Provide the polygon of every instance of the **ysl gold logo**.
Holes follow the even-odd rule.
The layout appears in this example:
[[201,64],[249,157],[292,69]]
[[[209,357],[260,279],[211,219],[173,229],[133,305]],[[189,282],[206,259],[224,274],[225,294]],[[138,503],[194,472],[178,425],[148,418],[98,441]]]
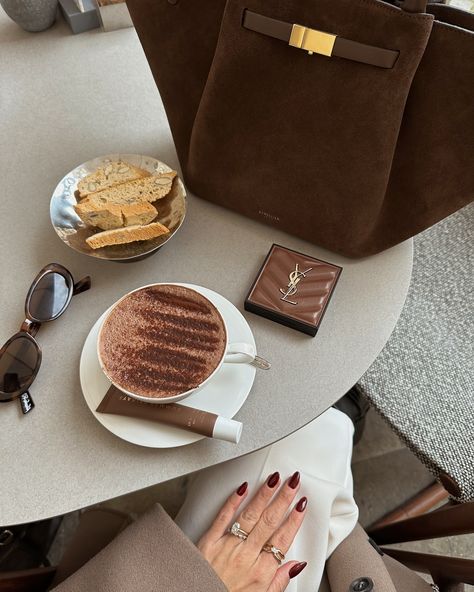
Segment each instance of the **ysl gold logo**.
[[280,293],[284,294],[280,299],[293,305],[297,305],[297,302],[289,300],[288,297],[296,294],[297,290],[297,285],[312,269],[311,267],[304,271],[299,271],[299,264],[295,264],[295,269],[289,275],[289,282],[286,288],[280,288]]

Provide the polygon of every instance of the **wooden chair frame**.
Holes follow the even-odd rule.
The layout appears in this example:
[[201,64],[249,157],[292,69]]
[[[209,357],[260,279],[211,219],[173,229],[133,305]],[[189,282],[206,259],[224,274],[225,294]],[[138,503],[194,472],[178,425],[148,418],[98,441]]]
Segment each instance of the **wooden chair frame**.
[[[368,533],[378,545],[383,545],[461,535],[474,533],[474,501],[461,504],[449,502],[437,509],[431,509],[441,500],[448,497],[448,493],[438,484],[434,484],[410,500],[403,506],[370,527]],[[382,551],[415,571],[431,574],[434,582],[442,590],[448,592],[459,588],[460,583],[474,585],[474,559],[455,558],[433,554],[426,554],[383,547]]]

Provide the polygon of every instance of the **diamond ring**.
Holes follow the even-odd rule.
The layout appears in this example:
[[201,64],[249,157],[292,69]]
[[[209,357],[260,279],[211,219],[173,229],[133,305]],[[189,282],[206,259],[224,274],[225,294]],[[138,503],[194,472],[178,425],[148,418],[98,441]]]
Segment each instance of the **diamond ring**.
[[240,528],[240,524],[238,522],[234,522],[234,523],[229,530],[229,533],[243,540],[247,539],[249,535],[250,534]]

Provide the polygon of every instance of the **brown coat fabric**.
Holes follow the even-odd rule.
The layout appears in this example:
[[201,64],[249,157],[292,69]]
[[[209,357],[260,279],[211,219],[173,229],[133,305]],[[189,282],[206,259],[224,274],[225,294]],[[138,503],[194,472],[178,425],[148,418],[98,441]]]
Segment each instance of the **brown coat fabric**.
[[351,583],[356,579],[362,577],[370,577],[374,584],[374,592],[432,592],[432,587],[414,572],[386,555],[381,556],[369,541],[369,538],[361,526],[357,525],[349,537],[344,540],[336,549],[326,563],[326,572],[331,592],[350,592]]
[[115,538],[112,542],[75,573],[54,589],[55,592],[225,592],[227,589],[194,545],[183,533],[160,506],[156,505],[149,511]]
[[[425,15],[407,12],[378,0],[306,0],[269,2],[265,0],[215,0],[203,3],[192,0],[128,0],[129,9],[163,100],[187,185],[195,194],[345,255],[362,256],[378,252],[415,234],[472,201],[474,194],[474,104],[471,97],[474,83],[474,15],[430,7]],[[336,34],[349,40],[400,52],[394,68],[386,69],[341,58],[310,55],[276,38],[241,27],[244,9],[288,23],[297,23]]]
[[[197,549],[169,517],[160,506],[156,506],[120,534],[106,547],[75,573],[54,589],[54,592],[199,592],[225,592],[227,589]],[[349,585],[357,578],[367,576],[373,579],[376,592],[431,592],[430,586],[410,570],[390,558],[380,556],[368,541],[368,536],[358,525],[351,535],[336,549],[327,563],[326,573],[320,588],[321,592],[349,592]]]

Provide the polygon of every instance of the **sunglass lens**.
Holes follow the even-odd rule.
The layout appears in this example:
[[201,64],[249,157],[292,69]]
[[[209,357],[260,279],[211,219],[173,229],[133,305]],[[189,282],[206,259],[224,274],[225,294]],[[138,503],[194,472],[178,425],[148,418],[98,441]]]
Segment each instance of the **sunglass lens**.
[[22,389],[29,387],[37,369],[39,361],[39,352],[37,347],[33,341],[25,337],[18,337],[11,342],[0,357],[0,390],[3,394],[14,393]]
[[28,311],[33,318],[41,322],[51,320],[58,316],[64,309],[68,301],[71,288],[68,283],[65,277],[57,273],[48,273],[39,280],[31,294],[28,306]]

